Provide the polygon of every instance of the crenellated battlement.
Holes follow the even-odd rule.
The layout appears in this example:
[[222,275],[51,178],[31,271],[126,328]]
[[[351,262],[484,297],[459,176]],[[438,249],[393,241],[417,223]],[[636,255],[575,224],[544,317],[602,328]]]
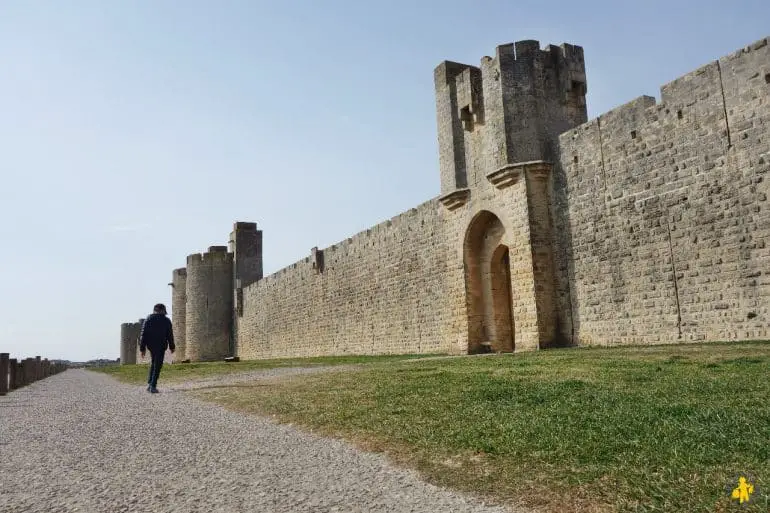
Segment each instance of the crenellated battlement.
[[209,262],[218,262],[232,258],[232,253],[228,251],[228,246],[216,245],[218,246],[210,246],[204,253],[196,253],[188,255],[186,259],[187,266],[185,269],[185,273],[189,273],[189,267]]
[[233,253],[234,267],[234,288],[238,289],[246,287],[253,283],[262,279],[263,275],[262,231],[258,229],[256,222],[239,222],[234,223],[229,239],[229,251]]
[[257,231],[257,223],[253,222],[239,222],[241,221],[233,223],[233,230],[236,231],[240,230],[247,231]]
[[232,260],[233,254],[228,251],[228,246],[210,246],[207,252],[203,253],[202,260],[205,263],[209,262],[214,263],[227,261]]

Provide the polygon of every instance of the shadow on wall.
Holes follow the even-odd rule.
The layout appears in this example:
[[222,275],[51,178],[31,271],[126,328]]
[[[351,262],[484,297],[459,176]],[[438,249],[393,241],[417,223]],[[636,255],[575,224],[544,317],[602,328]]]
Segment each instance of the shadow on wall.
[[[569,196],[567,192],[567,183],[565,171],[557,158],[552,171],[551,194],[551,214],[554,227],[552,244],[554,249],[554,262],[555,270],[554,277],[558,300],[555,337],[549,347],[556,348],[573,347],[578,345],[578,333],[580,324],[579,311],[575,303],[574,292],[576,288],[574,263],[573,240],[571,226]],[[562,152],[557,140],[556,145],[556,156]]]

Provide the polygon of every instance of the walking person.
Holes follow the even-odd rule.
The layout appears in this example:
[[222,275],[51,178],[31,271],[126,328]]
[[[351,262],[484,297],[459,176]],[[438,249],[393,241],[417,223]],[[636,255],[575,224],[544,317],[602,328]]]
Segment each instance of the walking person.
[[151,360],[148,377],[148,384],[147,391],[153,393],[158,393],[157,387],[157,383],[164,360],[165,351],[169,348],[172,354],[175,350],[174,338],[171,319],[167,318],[166,306],[160,303],[154,306],[153,313],[146,318],[142,326],[140,337],[140,350],[141,356],[143,359],[148,348],[150,352]]

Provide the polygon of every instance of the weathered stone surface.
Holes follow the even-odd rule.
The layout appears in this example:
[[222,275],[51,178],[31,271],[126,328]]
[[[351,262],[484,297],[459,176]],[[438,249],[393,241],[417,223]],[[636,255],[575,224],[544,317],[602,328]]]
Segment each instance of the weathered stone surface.
[[[557,316],[552,249],[549,180],[559,133],[586,120],[583,49],[570,45],[540,49],[538,41],[526,41],[498,47],[495,58],[482,58],[481,68],[450,62],[442,63],[435,71],[441,176],[441,196],[324,250],[325,270],[318,273],[307,258],[244,289],[243,317],[239,322],[238,353],[245,358],[356,353],[460,352],[475,351],[486,344],[497,350],[526,350],[552,345],[557,337]],[[502,168],[511,168],[518,178],[510,178]]]
[[[770,266],[770,249],[765,247],[770,233],[770,216],[766,202],[770,149],[770,86],[763,77],[770,68],[770,50],[766,44],[756,49],[740,51],[704,66],[661,87],[661,105],[648,96],[640,98],[560,136],[560,170],[566,182],[566,201],[561,205],[559,246],[569,250],[557,251],[563,305],[572,303],[574,333],[580,344],[655,343],[763,338],[768,336],[770,280],[761,278]],[[565,283],[571,283],[571,300],[565,297]]]
[[[230,352],[233,356],[238,355],[239,345],[235,343],[239,336],[240,319],[243,313],[243,289],[263,278],[262,239],[262,232],[258,230],[256,223],[236,222],[230,235],[229,250],[233,255],[233,304],[232,321],[233,331],[231,335],[233,346]],[[316,255],[315,266],[322,265],[322,255]]]
[[208,252],[188,256],[187,263],[186,295],[187,299],[185,318],[186,337],[185,357],[193,361],[220,360],[230,355],[233,314],[233,255],[226,246],[210,246]]
[[142,326],[138,323],[121,323],[120,358],[121,365],[129,365],[137,363],[138,345],[138,340]]
[[187,272],[186,268],[177,268],[172,273],[172,280],[171,284],[172,290],[172,327],[174,335],[175,346],[174,361],[183,361],[186,357],[186,308],[187,296],[186,292],[187,276]]
[[383,352],[389,353],[442,351],[454,332],[450,312],[451,305],[462,297],[453,297],[447,286],[447,248],[442,219],[445,215],[436,201],[432,201],[333,246],[323,249],[324,263],[322,271],[314,267],[310,257],[261,280],[244,289],[243,315],[239,321],[239,357],[246,359],[264,357]]

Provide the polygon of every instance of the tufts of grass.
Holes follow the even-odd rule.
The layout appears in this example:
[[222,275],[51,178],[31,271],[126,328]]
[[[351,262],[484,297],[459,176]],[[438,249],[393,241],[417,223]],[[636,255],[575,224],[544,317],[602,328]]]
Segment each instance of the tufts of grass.
[[[240,410],[271,415],[324,434],[344,437],[370,450],[383,451],[399,462],[422,471],[428,480],[503,501],[533,507],[543,512],[582,511],[662,512],[767,511],[770,473],[770,343],[733,343],[641,348],[569,349],[522,354],[413,361],[391,361],[352,372],[337,372],[274,379],[269,386],[226,387],[199,391],[195,395]],[[740,475],[750,475],[756,490],[753,503],[738,509],[729,496]]]

